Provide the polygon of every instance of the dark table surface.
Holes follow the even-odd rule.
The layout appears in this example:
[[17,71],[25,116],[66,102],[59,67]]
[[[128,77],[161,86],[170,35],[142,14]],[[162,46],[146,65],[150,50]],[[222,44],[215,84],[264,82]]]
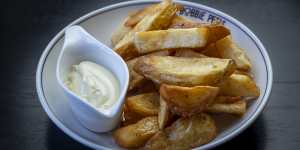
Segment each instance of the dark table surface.
[[[0,92],[1,96],[0,113],[0,149],[73,149],[89,149],[75,141],[66,135],[51,122],[42,108],[37,97],[35,83],[35,72],[39,58],[48,42],[66,25],[77,18],[91,11],[107,5],[119,2],[121,0],[113,0],[109,1],[99,0],[91,0],[87,1],[77,0],[32,0],[22,1],[9,0],[1,2],[0,8],[1,22],[0,42],[1,50],[1,71],[0,75],[1,81]],[[229,142],[218,147],[215,149],[266,149],[270,150],[279,149],[299,149],[300,145],[300,105],[300,30],[300,1],[296,0],[221,0],[193,0],[221,10],[233,16],[248,26],[261,40],[270,54],[274,72],[274,80],[272,92],[269,103],[264,111],[253,124],[244,132]]]

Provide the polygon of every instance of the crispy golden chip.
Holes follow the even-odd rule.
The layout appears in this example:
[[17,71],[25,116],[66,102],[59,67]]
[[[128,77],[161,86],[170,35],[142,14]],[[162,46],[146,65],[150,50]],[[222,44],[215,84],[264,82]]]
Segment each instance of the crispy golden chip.
[[128,67],[130,77],[128,89],[129,91],[135,89],[135,88],[140,86],[144,84],[146,81],[147,83],[147,79],[145,78],[141,75],[134,71],[133,68],[139,58],[139,57],[132,59],[126,62]]
[[191,20],[186,18],[186,17],[176,15],[172,20],[169,26],[169,28],[190,28],[201,27],[207,25],[207,24],[194,21]]
[[253,97],[258,97],[260,94],[259,88],[256,85],[256,84],[249,76],[240,74],[232,74],[232,75],[221,83],[220,84],[220,95],[231,96],[236,96]]
[[217,96],[214,101],[214,103],[223,103],[221,104],[233,103],[241,100],[242,98],[239,96],[231,97],[233,96]]
[[[145,84],[148,83],[148,80],[144,77],[136,72],[135,72],[133,68],[137,61],[137,60],[141,58],[142,56],[138,57],[137,57],[126,62],[129,70],[130,79],[129,84],[128,91],[130,91],[134,89],[139,88],[145,89],[145,87],[141,87]],[[170,51],[158,51],[149,54],[146,56],[166,56],[170,55]]]
[[222,57],[217,49],[216,44],[214,43],[209,44],[208,46],[206,46],[204,50],[201,50],[201,53],[207,56],[212,57],[218,58],[222,58]]
[[138,52],[142,54],[143,53],[147,53],[155,51],[167,49],[184,48],[200,48],[205,46],[207,42],[208,38],[208,28],[202,27],[204,28],[199,28],[179,29],[157,30],[155,31],[137,32],[134,37],[134,44],[137,49]]
[[245,75],[251,78],[251,79],[255,78],[252,76],[254,75],[249,72],[242,70],[235,70],[234,74],[238,74]]
[[129,125],[118,129],[113,132],[113,137],[118,144],[123,147],[128,148],[137,148],[143,146],[147,141],[150,138],[157,132],[159,131],[158,125],[157,116],[153,116],[151,117],[147,117],[141,120],[134,124]]
[[163,83],[182,86],[187,86],[208,85],[212,85],[219,82],[224,78],[231,75],[234,70],[235,70],[235,66],[234,62],[230,59],[206,58],[186,58],[182,57],[162,56],[148,56],[138,60],[135,66],[134,65],[134,70],[140,74],[142,74],[146,77],[157,83]]
[[248,70],[251,68],[251,64],[247,55],[244,50],[240,48],[237,44],[233,42],[230,36],[226,36],[226,37],[216,42],[216,46],[222,58],[234,59],[232,60],[234,60],[236,64],[238,69],[247,70]]
[[123,106],[123,109],[121,121],[121,126],[128,126],[126,125],[134,124],[135,123],[143,118],[144,117],[140,115],[129,110],[127,106],[126,105],[125,103]]
[[170,24],[169,28],[197,28],[204,27],[208,28],[209,34],[208,39],[208,43],[213,43],[229,35],[230,35],[230,30],[223,25],[221,24],[213,24],[203,23],[195,21],[193,21],[184,17],[180,16],[175,16]]
[[122,40],[123,37],[133,29],[133,27],[126,26],[124,25],[126,21],[127,21],[129,17],[127,17],[118,27],[113,33],[111,37],[111,42],[113,47],[121,40]]
[[144,8],[133,13],[129,14],[128,18],[124,23],[125,26],[129,27],[133,27],[141,21],[144,17],[148,15],[152,15],[160,9],[159,4],[153,4],[155,5],[151,5],[147,6]]
[[215,103],[208,107],[207,110],[208,112],[213,113],[223,113],[237,115],[241,115],[245,114],[246,110],[246,101],[244,100],[238,100],[238,101],[231,103]]
[[204,86],[184,87],[172,85],[162,84],[160,88],[160,92],[161,96],[167,103],[170,108],[171,111],[181,116],[190,116],[197,113],[203,112],[208,106],[212,104],[218,93],[219,89],[218,87]]
[[194,51],[190,49],[179,49],[178,51],[177,49],[174,56],[181,57],[189,57],[187,58],[191,57],[194,58],[192,57],[197,58],[206,58],[209,56],[206,56],[200,53]]
[[159,9],[156,13],[152,15],[148,15],[143,18],[130,32],[126,34],[122,40],[114,47],[114,50],[126,60],[128,60],[139,55],[135,48],[134,43],[133,45],[134,36],[136,32],[146,31],[163,29],[167,27],[171,21],[171,20],[176,13],[177,9],[177,8],[172,2],[168,1],[164,1],[158,5]]
[[142,94],[134,96],[128,97],[126,100],[126,104],[129,110],[142,116],[150,116],[157,115],[159,111],[159,94],[157,93],[145,93],[147,94]]
[[172,113],[171,113],[167,104],[164,99],[160,96],[160,105],[159,109],[158,118],[159,127],[160,129],[164,129],[164,128],[170,120],[172,116]]
[[205,114],[200,114],[187,118],[180,118],[164,131],[160,131],[155,134],[146,144],[143,148],[145,150],[162,150],[160,149],[169,150],[185,150],[193,148],[207,143],[214,139],[216,136],[217,131],[216,126],[214,121],[209,115]]

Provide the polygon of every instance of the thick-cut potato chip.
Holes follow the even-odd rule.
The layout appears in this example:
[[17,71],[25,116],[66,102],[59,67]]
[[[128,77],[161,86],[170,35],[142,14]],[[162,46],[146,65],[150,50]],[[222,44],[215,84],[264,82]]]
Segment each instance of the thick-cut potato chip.
[[211,113],[221,113],[237,115],[241,115],[245,114],[246,110],[246,101],[244,100],[238,100],[238,101],[231,103],[218,103],[216,102],[212,104],[212,105],[207,108],[207,111]]
[[111,39],[113,47],[114,46],[127,34],[127,33],[133,29],[135,25],[141,21],[145,16],[154,14],[157,10],[159,5],[157,4],[153,4],[155,5],[150,5],[144,8],[137,11],[135,11],[129,14],[129,16],[123,21],[112,35]]
[[157,115],[159,111],[159,94],[157,93],[145,93],[147,94],[142,94],[134,96],[128,97],[126,100],[126,104],[129,110],[142,116],[150,116]]
[[123,37],[134,28],[132,27],[126,26],[124,25],[126,21],[127,21],[129,17],[127,17],[118,27],[113,33],[111,37],[111,42],[113,47],[121,40],[122,40]]
[[236,64],[238,69],[247,70],[248,70],[251,68],[251,64],[247,55],[244,50],[240,48],[237,44],[233,42],[230,36],[226,36],[226,37],[216,42],[216,45],[217,49],[223,59],[224,58],[232,59],[234,60]]
[[175,28],[173,29],[182,28],[192,28],[201,27],[207,25],[207,24],[199,22],[193,21],[182,16],[180,16],[176,15],[172,20],[169,26],[169,28]]
[[[145,89],[145,87],[140,87],[148,83],[148,80],[143,76],[134,71],[134,69],[133,68],[136,63],[138,59],[142,58],[142,56],[138,57],[137,57],[126,62],[129,70],[130,79],[128,89],[128,91],[130,91],[134,89],[139,88]],[[156,52],[150,53],[146,56],[166,56],[170,55],[170,51],[158,51]]]
[[233,96],[217,96],[214,101],[214,103],[223,103],[221,104],[233,103],[241,100],[243,99],[239,96],[231,97]]
[[147,117],[141,120],[134,124],[129,125],[124,127],[119,128],[113,132],[113,136],[116,142],[123,147],[128,148],[137,148],[143,146],[147,141],[150,138],[157,132],[159,131],[157,116],[153,116],[151,117]]
[[126,105],[125,103],[123,106],[122,118],[121,121],[121,126],[125,126],[136,123],[138,121],[142,119],[144,117],[140,115],[129,110],[127,106]]
[[190,58],[188,57],[195,58],[206,58],[209,56],[206,56],[200,53],[194,51],[190,49],[180,49],[176,50],[176,51],[174,56],[181,57],[186,57]]
[[203,23],[195,21],[193,21],[189,19],[185,18],[181,16],[175,16],[170,24],[169,28],[178,28],[176,29],[181,28],[197,28],[204,27],[208,28],[209,35],[208,38],[208,43],[213,43],[229,35],[230,35],[230,30],[225,27],[224,25],[220,24],[213,24]]
[[248,71],[251,69],[251,64],[247,55],[244,50],[240,48],[237,44],[233,42],[230,36],[229,35],[221,39],[214,43],[209,44],[204,50],[200,52],[210,57],[224,58],[229,59],[233,59],[235,62],[237,66],[237,69]]
[[233,60],[229,59],[207,58],[186,58],[182,57],[162,56],[148,56],[138,60],[135,66],[134,65],[134,70],[148,78],[157,83],[163,83],[182,86],[212,85],[216,84],[225,78],[229,76],[233,73],[235,69],[235,65]]
[[144,8],[130,14],[129,14],[128,18],[124,23],[125,26],[129,27],[133,27],[141,21],[144,17],[148,15],[152,15],[156,12],[159,11],[160,7],[159,6],[161,5],[157,4],[153,4],[155,5],[151,5],[147,6]]
[[168,1],[163,1],[162,3],[158,4],[159,10],[160,11],[158,11],[152,15],[146,15],[131,31],[127,33],[124,37],[114,48],[114,50],[126,60],[128,60],[139,55],[133,43],[135,33],[137,32],[155,30],[163,29],[169,26],[169,24],[176,13],[177,9],[177,8],[174,4],[167,0]]
[[258,87],[256,85],[255,81],[252,80],[249,76],[240,74],[233,74],[225,80],[219,84],[220,88],[220,95],[229,96],[234,96],[253,97],[257,97],[260,95],[260,91]]
[[222,57],[217,49],[216,44],[214,43],[209,44],[208,46],[206,46],[204,50],[201,50],[201,53],[207,56],[212,57],[218,58],[222,58]]
[[218,93],[219,89],[218,87],[206,86],[205,86],[184,87],[172,85],[162,84],[160,88],[160,93],[162,98],[166,101],[172,112],[173,112],[181,116],[190,116],[194,114],[202,112],[207,109],[208,106],[212,104]]
[[164,128],[170,120],[172,116],[172,113],[171,113],[167,104],[164,99],[160,96],[160,105],[159,109],[158,118],[159,127],[160,129],[164,129]]
[[208,29],[204,27],[203,28],[199,28],[179,29],[157,30],[155,31],[137,32],[135,35],[134,39],[134,43],[136,48],[139,53],[147,53],[155,51],[167,49],[184,48],[200,48],[205,46],[207,42],[208,38]]
[[146,144],[143,148],[145,150],[187,150],[207,143],[214,139],[216,136],[217,131],[216,126],[214,121],[209,115],[205,114],[198,114],[200,115],[195,115],[191,117],[185,118],[180,118],[164,131],[160,131],[155,134]]
[[145,78],[141,75],[134,71],[133,68],[139,58],[139,57],[132,59],[126,62],[128,67],[130,77],[128,89],[129,91],[135,89],[135,88],[141,86],[139,85],[143,85],[146,81],[147,83],[147,79]]

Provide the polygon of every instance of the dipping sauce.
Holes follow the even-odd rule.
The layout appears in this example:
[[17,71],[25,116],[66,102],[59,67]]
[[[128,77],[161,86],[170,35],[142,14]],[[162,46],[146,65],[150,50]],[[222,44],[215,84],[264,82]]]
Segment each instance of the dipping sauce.
[[117,100],[119,96],[120,89],[118,81],[114,75],[108,70],[102,66],[92,62],[84,61],[79,64],[73,66],[72,71],[68,74],[67,79],[65,83],[69,89],[75,93],[84,100],[90,104],[97,108],[106,110],[112,106]]

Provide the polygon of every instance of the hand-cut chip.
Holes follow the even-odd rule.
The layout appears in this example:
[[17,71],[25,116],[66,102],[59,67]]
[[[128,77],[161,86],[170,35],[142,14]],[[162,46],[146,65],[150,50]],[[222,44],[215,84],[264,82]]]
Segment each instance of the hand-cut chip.
[[215,43],[213,43],[209,44],[208,46],[206,46],[204,50],[201,50],[201,53],[207,56],[212,57],[218,58],[222,58],[222,57],[219,52],[217,48]]
[[139,55],[135,48],[134,43],[133,45],[134,36],[136,32],[144,31],[157,30],[166,28],[169,24],[174,15],[176,14],[177,8],[174,4],[167,0],[159,4],[158,3],[159,10],[160,11],[158,11],[152,15],[146,15],[131,31],[127,33],[124,37],[114,48],[114,50],[126,60],[128,60]]
[[157,9],[160,8],[158,4],[153,4],[155,5],[150,5],[144,8],[137,11],[132,12],[119,26],[116,31],[112,34],[112,39],[111,37],[112,45],[114,46],[130,31],[134,28],[134,26],[142,20],[145,16],[155,14],[153,13],[157,12]]
[[185,18],[181,16],[175,16],[170,24],[169,28],[197,28],[204,27],[208,28],[209,35],[208,38],[208,43],[213,43],[229,35],[230,35],[230,30],[223,25],[221,24],[213,24],[203,23],[195,21],[193,21],[189,19]]
[[219,85],[220,87],[220,95],[229,96],[235,96],[252,97],[258,97],[260,94],[259,88],[256,86],[255,81],[252,80],[249,76],[240,74],[233,74],[225,80]]
[[235,63],[230,59],[206,58],[186,58],[182,57],[162,56],[148,56],[138,60],[135,66],[134,65],[134,70],[148,78],[157,83],[163,83],[182,86],[212,85],[219,82],[224,78],[230,76],[235,69]]
[[134,124],[129,125],[118,129],[113,132],[113,136],[116,142],[121,146],[127,148],[137,148],[143,146],[147,141],[150,138],[157,132],[159,131],[158,124],[157,116],[153,116],[151,117],[147,117],[141,120]]
[[239,96],[231,97],[233,96],[217,96],[214,101],[214,103],[223,103],[221,104],[233,103],[241,100],[243,99]]
[[134,71],[133,68],[139,58],[139,57],[132,59],[126,62],[129,70],[130,79],[128,89],[129,91],[135,89],[136,87],[140,87],[139,86],[144,84],[147,80],[146,78],[145,78],[141,75]]
[[128,97],[126,100],[126,105],[127,105],[129,110],[134,112],[140,115],[145,116],[150,116],[157,115],[159,111],[159,94],[157,93],[145,93],[147,94],[142,94],[134,96]]
[[129,110],[127,106],[126,105],[125,103],[123,106],[123,109],[121,121],[121,126],[128,126],[126,125],[134,124],[135,123],[143,118],[144,117],[140,115]]
[[157,30],[155,31],[137,32],[134,37],[134,43],[136,48],[139,53],[147,53],[155,51],[167,49],[184,48],[200,48],[205,46],[207,42],[208,38],[208,29],[204,27],[203,28],[199,28],[179,29]]
[[251,64],[247,55],[244,50],[240,48],[237,44],[233,42],[230,36],[226,36],[226,37],[216,42],[216,46],[220,54],[223,58],[233,59],[234,60],[236,64],[238,69],[248,70],[251,68]]
[[[130,79],[129,84],[128,91],[130,91],[137,88],[141,88],[142,85],[146,84],[148,80],[144,77],[136,72],[135,72],[133,68],[136,63],[138,59],[142,58],[142,56],[138,57],[137,57],[126,62],[129,70]],[[146,56],[166,56],[170,55],[170,51],[158,51],[149,54]]]
[[170,120],[172,116],[172,113],[171,113],[167,104],[164,99],[160,96],[160,105],[159,109],[158,118],[159,127],[160,129],[164,129],[164,128],[166,125]]
[[190,116],[194,114],[202,112],[207,109],[208,106],[212,104],[218,93],[219,89],[218,87],[204,86],[184,87],[172,85],[162,84],[160,88],[160,93],[162,98],[166,101],[172,112],[173,112],[181,116]]
[[190,58],[188,57],[197,58],[206,58],[208,57],[200,53],[194,51],[190,49],[179,49],[177,50],[176,51],[174,56],[181,57],[186,57]]
[[237,66],[237,69],[245,70],[247,71],[251,69],[251,64],[247,55],[244,50],[240,48],[237,44],[233,42],[230,36],[229,35],[218,41],[215,43],[213,43],[206,47],[206,49],[200,52],[203,53],[205,55],[212,57],[225,58],[234,60]]
[[207,111],[211,113],[223,113],[237,115],[241,115],[245,114],[246,110],[246,101],[244,100],[238,100],[238,101],[231,103],[218,103],[216,102],[212,104],[212,105],[207,108]]
[[252,80],[254,78],[253,74],[250,73],[252,72],[248,72],[243,70],[235,70],[234,74],[238,74],[245,75],[251,78]]
[[213,119],[209,116],[205,114],[198,114],[200,115],[195,115],[191,117],[185,118],[180,118],[164,131],[160,131],[155,134],[146,144],[143,148],[145,150],[186,150],[205,144],[209,142],[215,138],[216,136],[217,131],[215,123]]
[[206,25],[207,25],[207,24],[199,22],[193,21],[189,19],[188,19],[185,17],[176,15],[172,20],[169,26],[169,28],[175,28],[173,29],[182,28],[191,28],[202,27]]
[[133,13],[129,14],[128,18],[124,23],[124,25],[129,27],[133,27],[141,21],[144,17],[148,15],[152,15],[156,12],[159,11],[160,7],[160,5],[158,4],[155,4],[147,6],[146,7],[137,11]]
[[133,29],[133,27],[127,26],[124,25],[126,21],[127,21],[129,17],[127,17],[118,27],[113,33],[111,37],[112,46],[114,47],[125,35]]

